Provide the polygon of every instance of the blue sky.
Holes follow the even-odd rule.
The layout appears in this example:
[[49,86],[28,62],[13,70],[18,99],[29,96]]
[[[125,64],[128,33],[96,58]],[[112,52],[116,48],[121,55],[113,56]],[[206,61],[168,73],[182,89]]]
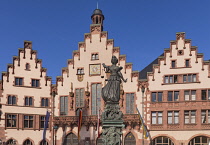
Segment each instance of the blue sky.
[[[115,45],[121,47],[121,54],[127,54],[127,62],[133,62],[133,70],[141,70],[162,53],[164,48],[168,48],[170,40],[174,40],[176,32],[186,32],[186,39],[192,39],[192,44],[198,46],[198,53],[204,53],[205,60],[210,59],[210,1],[208,0],[99,0],[99,7],[105,16],[104,27],[104,31],[108,31],[108,35],[109,39],[114,39]],[[43,59],[43,67],[48,68],[48,75],[53,77],[53,81],[57,75],[61,75],[61,68],[67,66],[67,59],[72,58],[72,51],[77,50],[79,42],[84,40],[84,33],[89,33],[89,27],[91,23],[91,15],[96,6],[96,0],[0,0],[0,71],[6,71],[7,63],[12,63],[12,56],[18,55],[18,48],[23,48],[23,40],[29,40],[33,42],[33,49],[38,51],[38,58]]]

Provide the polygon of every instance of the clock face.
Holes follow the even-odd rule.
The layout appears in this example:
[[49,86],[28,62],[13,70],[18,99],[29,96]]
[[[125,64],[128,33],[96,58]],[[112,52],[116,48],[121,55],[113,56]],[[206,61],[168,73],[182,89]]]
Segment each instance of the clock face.
[[99,64],[91,64],[90,67],[90,75],[100,75],[100,70],[101,70],[100,66],[102,65]]

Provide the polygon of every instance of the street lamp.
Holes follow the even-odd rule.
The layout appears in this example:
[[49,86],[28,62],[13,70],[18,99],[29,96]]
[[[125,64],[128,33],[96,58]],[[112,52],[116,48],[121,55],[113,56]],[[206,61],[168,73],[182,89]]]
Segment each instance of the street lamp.
[[55,131],[55,138],[54,145],[56,145],[57,135],[58,126],[56,125],[54,125],[53,128]]

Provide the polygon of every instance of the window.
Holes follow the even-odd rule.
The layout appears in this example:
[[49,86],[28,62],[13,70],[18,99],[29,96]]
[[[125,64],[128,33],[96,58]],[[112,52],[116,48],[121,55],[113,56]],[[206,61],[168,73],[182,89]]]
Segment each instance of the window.
[[163,92],[152,92],[152,100],[151,98],[152,102],[162,102],[162,100]]
[[33,128],[33,118],[35,118],[31,115],[24,115],[24,128]]
[[17,123],[17,115],[13,114],[6,114],[6,127],[16,127]]
[[49,145],[47,141],[46,140],[42,140],[40,144],[41,145]]
[[134,103],[135,105],[134,100],[134,93],[126,93],[126,114],[130,114],[134,113]]
[[77,74],[84,74],[84,69],[83,68],[79,68],[78,70],[77,68]]
[[184,92],[184,97],[185,101],[192,101],[196,100],[196,90],[187,90],[185,91]]
[[165,136],[158,136],[160,137],[156,137],[155,140],[154,138],[152,142],[154,143],[151,145],[174,145],[174,144],[171,139]]
[[189,64],[189,60],[185,60],[185,67],[190,67]]
[[164,83],[178,83],[178,75],[168,75],[164,77]]
[[[40,128],[44,128],[46,116],[40,116]],[[48,127],[49,123],[47,126],[48,129],[49,125]]]
[[176,61],[172,60],[174,61],[171,61],[171,67],[174,68],[176,67]]
[[[6,143],[6,145],[16,145],[17,141],[13,139],[9,139]],[[3,142],[3,144],[4,144],[4,143]]]
[[33,145],[31,141],[28,139],[24,141],[23,145]]
[[197,79],[196,74],[187,74],[183,75],[183,80],[184,84],[186,82],[197,82]]
[[168,124],[178,124],[179,122],[179,111],[168,111]]
[[25,97],[25,106],[33,106],[33,98],[31,97]]
[[9,95],[7,99],[7,104],[10,105],[16,105],[16,96],[13,96]]
[[184,114],[185,124],[189,124],[196,123],[196,111],[195,110],[192,110],[188,111],[184,111]]
[[99,60],[99,56],[98,53],[93,54],[91,56],[91,60]]
[[76,99],[75,97],[76,101],[76,108],[84,107],[84,89],[76,89]]
[[15,85],[18,86],[22,86],[23,84],[23,78],[21,78],[15,77]]
[[48,98],[42,98],[41,101],[41,107],[48,107],[49,106],[49,102]]
[[67,115],[68,113],[68,96],[61,96],[60,99],[60,115]]
[[91,88],[92,90],[91,89],[92,95],[92,115],[94,115],[98,114],[98,110],[100,109],[101,105],[101,88],[102,90],[101,84],[92,84]]
[[198,136],[196,137],[191,140],[190,141],[188,144],[189,145],[208,145],[210,141],[210,138],[209,138],[205,136]]
[[207,123],[205,124],[210,123],[210,110],[202,110],[201,113],[201,123]]
[[201,99],[204,100],[210,100],[210,90],[202,90],[201,93]]
[[40,83],[38,79],[32,79],[32,87],[39,87],[40,85]]
[[28,63],[26,63],[25,68],[25,70],[30,70],[30,64]]
[[179,91],[169,91],[168,94],[168,101],[178,101],[179,99]]
[[158,111],[160,112],[152,112],[152,124],[162,124],[162,112]]

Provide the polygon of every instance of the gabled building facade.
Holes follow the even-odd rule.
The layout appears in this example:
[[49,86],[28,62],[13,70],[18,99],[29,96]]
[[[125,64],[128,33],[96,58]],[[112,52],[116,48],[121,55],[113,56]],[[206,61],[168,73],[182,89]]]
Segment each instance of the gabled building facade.
[[[67,59],[67,66],[62,68],[61,75],[56,77],[56,84],[52,84],[52,79],[46,75],[46,68],[42,68],[42,60],[37,59],[37,52],[32,49],[32,42],[28,41],[24,41],[24,48],[19,49],[19,54],[13,58],[13,63],[8,65],[7,71],[2,73],[2,79],[0,82],[1,113],[0,128],[0,141],[7,144],[32,145],[102,145],[102,139],[97,135],[102,133],[101,122],[98,123],[98,118],[101,114],[105,105],[101,95],[101,90],[110,74],[102,66],[102,64],[111,65],[111,58],[114,54],[118,59],[118,65],[123,67],[122,73],[127,82],[121,84],[120,95],[120,104],[121,110],[124,114],[123,118],[125,127],[123,131],[122,142],[123,145],[139,145],[143,144],[164,145],[199,145],[208,143],[210,136],[210,88],[208,88],[210,72],[210,66],[209,61],[203,61],[203,55],[197,52],[197,47],[191,46],[191,40],[185,38],[185,33],[181,32],[176,34],[176,40],[170,42],[170,48],[164,50],[164,53],[141,71],[133,71],[132,64],[126,61],[126,55],[121,55],[119,47],[114,46],[114,40],[108,38],[108,32],[103,30],[103,22],[105,18],[101,10],[96,8],[91,17],[92,23],[90,26],[90,33],[84,33],[84,41],[78,43],[78,49],[72,52],[72,59]],[[149,131],[149,137],[145,140],[136,107],[140,110],[143,119]],[[43,140],[44,125],[46,118],[45,116],[47,111],[51,114],[46,132],[46,139]],[[82,109],[82,126],[78,134],[78,123],[79,113]]]
[[197,47],[191,45],[191,40],[185,38],[185,32],[176,33],[176,40],[170,42],[170,48],[164,50],[164,53],[157,59],[142,71],[142,77],[139,81],[147,82],[149,91],[146,92],[145,105],[146,118],[154,144],[173,144],[177,145],[179,144],[183,145],[205,144],[209,143],[210,131],[209,133],[210,125],[210,101],[209,87],[210,77],[210,61],[203,61],[203,54],[198,53]]
[[32,50],[32,42],[28,41],[24,41],[24,48],[19,48],[19,52],[18,56],[13,56],[13,64],[8,64],[6,72],[2,72],[1,91],[1,140],[8,144],[22,144],[26,145],[35,144],[41,144],[47,142],[44,144],[49,144],[50,139],[51,135],[49,130],[52,126],[50,124],[49,129],[46,133],[47,139],[46,141],[42,141],[42,135],[44,126],[46,111],[51,109],[51,94],[50,96],[51,88],[51,78],[46,75],[46,68],[42,68],[42,60],[37,58],[37,52],[34,50]]

